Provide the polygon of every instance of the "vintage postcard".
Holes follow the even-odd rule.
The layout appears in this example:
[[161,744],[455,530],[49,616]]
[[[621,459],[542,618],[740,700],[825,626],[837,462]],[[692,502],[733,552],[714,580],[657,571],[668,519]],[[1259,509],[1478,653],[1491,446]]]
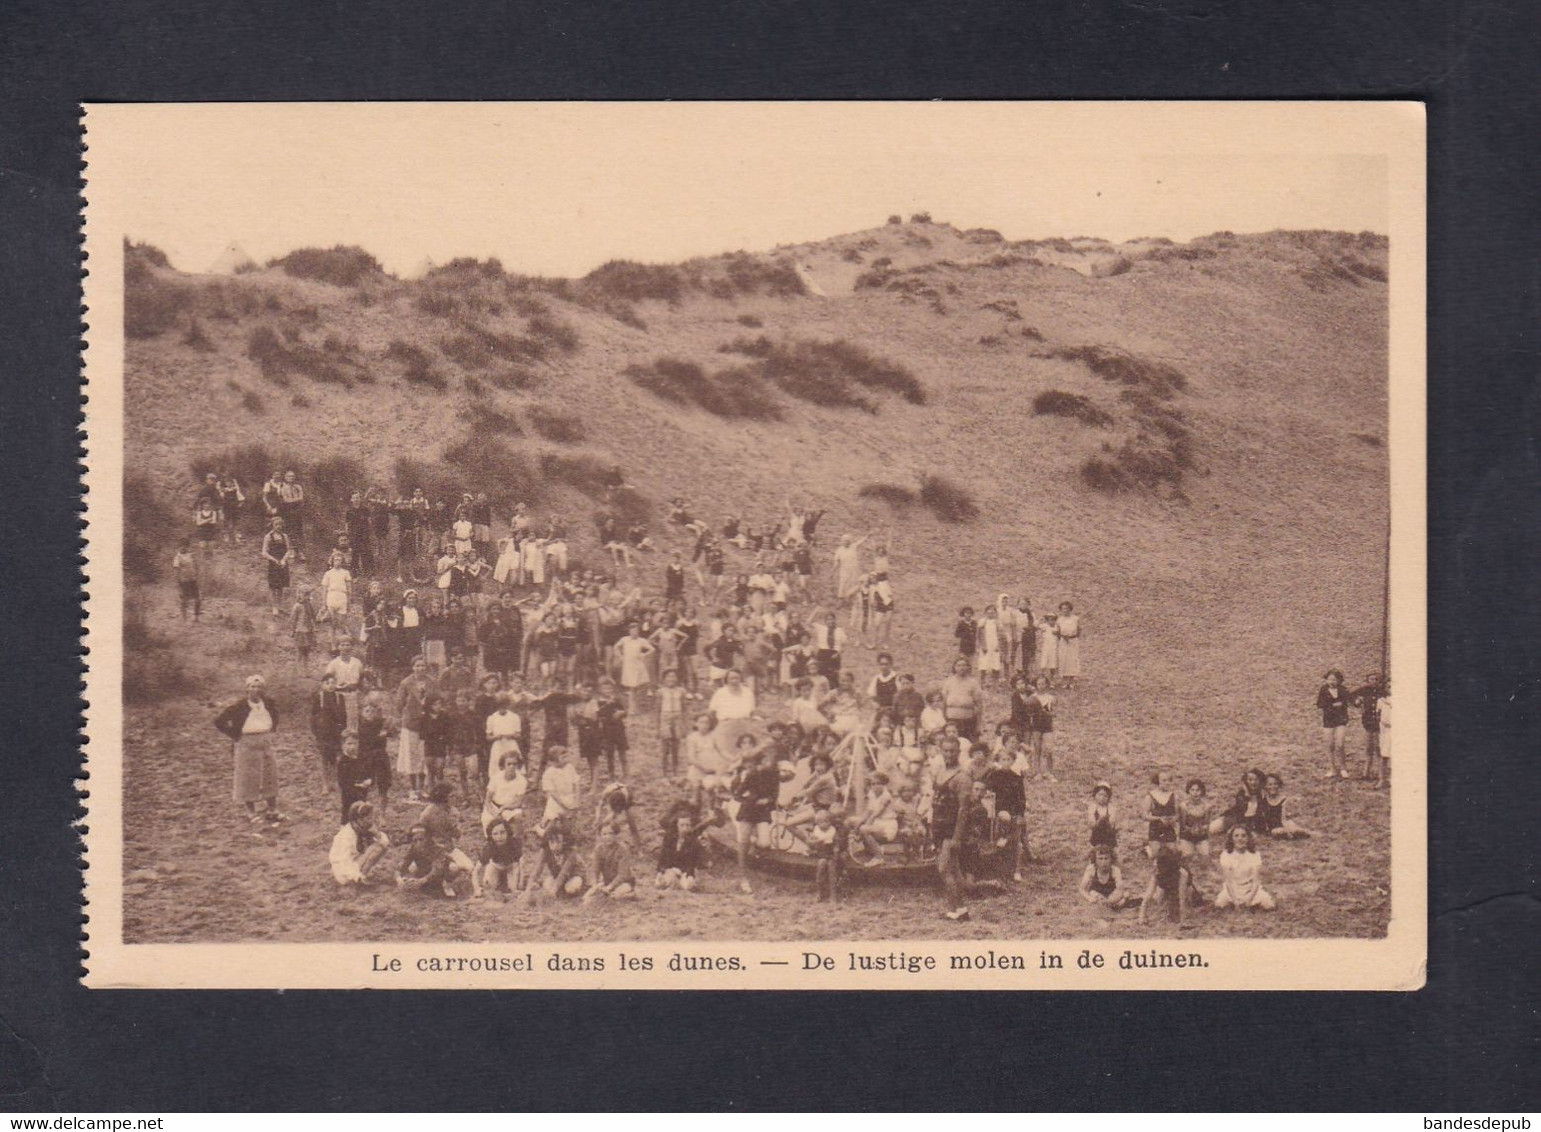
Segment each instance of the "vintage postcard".
[[1425,958],[1424,111],[1415,103],[206,104],[86,106],[88,682],[85,982],[92,987],[739,989],[1418,989]]

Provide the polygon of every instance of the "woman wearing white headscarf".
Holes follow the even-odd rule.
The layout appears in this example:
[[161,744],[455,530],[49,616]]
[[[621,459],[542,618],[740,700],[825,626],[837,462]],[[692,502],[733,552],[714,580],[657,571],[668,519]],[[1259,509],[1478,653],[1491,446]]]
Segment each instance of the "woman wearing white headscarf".
[[[277,810],[278,775],[272,740],[280,717],[276,707],[265,693],[265,679],[260,675],[251,675],[245,682],[245,696],[222,710],[213,723],[216,729],[232,740],[234,767],[234,800],[245,806],[251,823],[284,821],[286,817]],[[256,805],[259,800],[266,806],[260,813]]]

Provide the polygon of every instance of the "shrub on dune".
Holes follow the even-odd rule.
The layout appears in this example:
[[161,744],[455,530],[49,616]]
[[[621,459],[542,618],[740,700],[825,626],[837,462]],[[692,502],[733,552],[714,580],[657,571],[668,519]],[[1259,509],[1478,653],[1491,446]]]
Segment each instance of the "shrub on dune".
[[920,501],[938,518],[947,522],[958,523],[970,521],[978,517],[979,509],[972,496],[965,488],[939,475],[927,475],[922,478],[919,494]]

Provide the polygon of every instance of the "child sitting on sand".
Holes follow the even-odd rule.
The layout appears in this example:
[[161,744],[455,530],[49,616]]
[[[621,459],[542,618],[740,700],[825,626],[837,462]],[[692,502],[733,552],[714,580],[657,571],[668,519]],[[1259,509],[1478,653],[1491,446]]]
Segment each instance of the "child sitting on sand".
[[341,826],[333,840],[329,855],[329,861],[334,879],[338,885],[366,885],[373,882],[372,871],[384,856],[389,846],[389,838],[376,825],[374,808],[368,801],[355,801],[350,805],[347,823]]
[[600,822],[594,857],[592,885],[584,895],[584,901],[589,902],[601,897],[616,899],[635,899],[636,882],[632,864],[632,856],[623,836],[626,821],[624,817],[612,810]]
[[447,782],[440,782],[431,787],[428,804],[419,816],[418,823],[426,828],[436,850],[444,859],[447,895],[453,895],[453,885],[457,877],[467,876],[472,880],[474,888],[479,892],[480,884],[473,862],[458,846],[459,831],[457,822],[447,807],[453,790]]
[[1276,839],[1298,839],[1312,836],[1312,832],[1296,823],[1287,816],[1283,780],[1278,774],[1267,774],[1263,795],[1259,805],[1259,816],[1261,827],[1270,836]]
[[1111,910],[1118,910],[1132,902],[1133,896],[1124,888],[1122,872],[1118,865],[1113,848],[1105,844],[1099,844],[1092,849],[1088,864],[1077,887],[1082,898],[1092,905]]
[[508,821],[498,817],[487,826],[485,840],[480,853],[479,866],[480,875],[476,895],[481,896],[489,891],[506,893],[519,890],[519,869],[522,853],[522,837]]
[[678,888],[685,891],[694,891],[698,885],[697,872],[705,862],[705,847],[701,839],[704,830],[714,822],[710,819],[701,820],[699,811],[688,797],[682,797],[673,804],[665,814],[661,824],[663,834],[658,858],[655,885],[660,888]]
[[1243,824],[1230,829],[1226,839],[1226,849],[1219,857],[1222,885],[1215,899],[1215,908],[1256,908],[1269,911],[1277,907],[1274,897],[1261,886],[1261,856],[1256,850],[1252,832]]
[[557,821],[544,830],[538,856],[521,897],[523,903],[533,903],[541,893],[551,897],[576,897],[583,893],[587,886],[578,852],[567,832],[565,821]]
[[447,860],[434,844],[426,826],[419,822],[410,827],[408,835],[409,841],[405,856],[397,870],[397,886],[404,890],[420,892],[429,896],[454,898],[455,892],[448,875]]

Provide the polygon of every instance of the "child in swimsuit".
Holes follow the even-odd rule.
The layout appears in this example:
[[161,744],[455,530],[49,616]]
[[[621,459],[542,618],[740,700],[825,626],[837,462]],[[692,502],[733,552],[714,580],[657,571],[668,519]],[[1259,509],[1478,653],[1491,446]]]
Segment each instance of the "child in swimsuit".
[[1188,780],[1185,786],[1185,797],[1179,809],[1178,846],[1184,856],[1210,856],[1209,830],[1212,818],[1210,805],[1207,799],[1207,785],[1200,779],[1194,778]]
[[1104,846],[1110,849],[1116,848],[1118,819],[1116,810],[1111,803],[1112,791],[1111,785],[1105,781],[1096,783],[1092,792],[1092,800],[1087,809],[1087,819],[1090,830],[1090,842],[1093,847]]
[[1140,906],[1139,922],[1143,924],[1147,919],[1147,914],[1155,905],[1165,904],[1181,926],[1186,924],[1188,908],[1197,894],[1193,888],[1189,867],[1180,853],[1169,841],[1155,845],[1153,872]]
[[1082,875],[1078,888],[1080,895],[1090,904],[1112,910],[1123,908],[1132,901],[1132,896],[1124,889],[1122,874],[1111,845],[1099,844],[1093,848],[1088,864]]
[[1265,779],[1264,793],[1259,805],[1259,814],[1261,825],[1268,835],[1276,839],[1298,839],[1312,836],[1312,832],[1290,819],[1286,812],[1286,798],[1284,794],[1284,785],[1280,776],[1276,774],[1268,774]]
[[1152,787],[1147,796],[1148,835],[1145,850],[1148,856],[1154,860],[1161,845],[1174,845],[1177,840],[1177,803],[1175,794],[1170,785],[1170,776],[1165,770],[1157,770],[1151,778]]

